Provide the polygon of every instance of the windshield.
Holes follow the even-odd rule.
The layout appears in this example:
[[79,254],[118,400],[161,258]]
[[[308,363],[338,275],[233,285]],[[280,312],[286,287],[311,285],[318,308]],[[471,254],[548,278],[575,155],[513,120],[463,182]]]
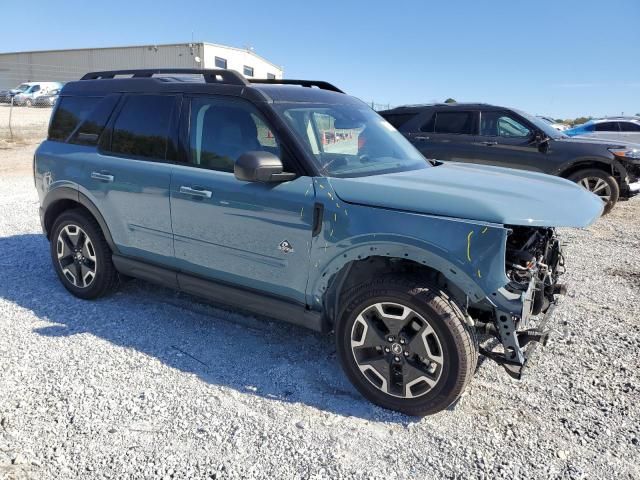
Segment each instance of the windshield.
[[518,114],[519,114],[534,125],[552,139],[563,138],[567,137],[566,135],[552,127],[550,124],[540,118],[530,115],[525,112],[520,111],[516,110]]
[[306,149],[316,161],[318,168],[324,175],[338,177],[355,177],[428,168],[432,165],[390,124],[367,106],[324,104],[317,105],[301,104],[281,104],[275,106]]
[[26,84],[21,84],[14,90],[20,91],[18,92],[23,92],[27,91],[30,87],[30,85]]

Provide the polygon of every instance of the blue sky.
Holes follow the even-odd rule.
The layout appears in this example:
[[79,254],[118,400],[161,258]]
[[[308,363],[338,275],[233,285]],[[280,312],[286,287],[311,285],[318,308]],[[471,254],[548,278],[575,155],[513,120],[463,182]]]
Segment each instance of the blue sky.
[[24,3],[26,21],[3,21],[0,33],[0,51],[12,51],[136,44],[187,42],[193,39],[242,47],[248,44],[267,59],[284,66],[287,78],[326,79],[363,100],[394,105],[434,101],[452,97],[460,101],[482,101],[521,108],[535,114],[546,114],[558,117],[640,113],[640,0],[447,1],[443,2],[411,1],[246,1],[113,1],[105,2],[67,1],[56,3],[36,1]]

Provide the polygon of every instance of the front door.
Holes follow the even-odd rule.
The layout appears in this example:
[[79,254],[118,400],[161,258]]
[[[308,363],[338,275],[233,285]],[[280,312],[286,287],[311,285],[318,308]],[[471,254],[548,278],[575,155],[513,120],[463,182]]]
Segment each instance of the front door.
[[289,300],[304,303],[308,275],[314,199],[314,188],[311,177],[301,176],[292,181],[281,183],[259,183],[239,181],[235,177],[233,171],[235,161],[243,152],[265,150],[281,157],[287,171],[286,153],[258,110],[249,101],[225,97],[204,96],[190,98],[190,111],[183,117],[189,126],[188,133],[187,163],[173,167],[170,196],[176,263],[181,270],[213,280],[270,293]]
[[482,111],[480,115],[479,134],[474,141],[474,147],[477,153],[479,163],[504,167],[544,172],[552,166],[547,163],[548,159],[544,149],[540,149],[534,138],[535,133],[534,129],[521,119],[505,111]]

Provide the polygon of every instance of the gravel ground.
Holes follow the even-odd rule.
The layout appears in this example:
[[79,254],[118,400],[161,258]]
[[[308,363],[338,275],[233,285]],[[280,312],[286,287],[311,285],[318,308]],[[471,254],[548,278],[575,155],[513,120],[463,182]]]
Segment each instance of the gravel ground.
[[640,357],[640,233],[638,229],[640,199],[625,202],[587,231],[563,231],[567,243],[569,295],[556,312],[559,323],[567,321],[566,336],[540,349],[537,361],[523,382],[512,381],[497,365],[483,362],[467,393],[453,409],[420,420],[380,409],[361,398],[343,377],[330,338],[297,328],[218,309],[190,297],[134,280],[126,283],[114,296],[95,302],[76,300],[63,289],[50,266],[48,246],[38,227],[37,200],[30,174],[33,146],[0,151],[0,249],[0,477],[18,478],[442,478],[640,478]]

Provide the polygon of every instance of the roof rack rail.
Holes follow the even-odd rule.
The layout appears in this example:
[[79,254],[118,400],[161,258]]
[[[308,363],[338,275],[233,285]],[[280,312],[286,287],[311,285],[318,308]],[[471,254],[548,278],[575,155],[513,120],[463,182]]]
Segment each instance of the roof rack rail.
[[304,87],[316,87],[321,89],[326,90],[332,91],[340,93],[346,93],[340,89],[332,84],[328,82],[324,81],[306,80],[284,79],[252,79],[247,80],[251,83],[266,84],[300,85]]
[[246,79],[240,74],[234,70],[214,69],[197,69],[175,68],[161,68],[159,69],[139,69],[117,70],[91,72],[84,75],[81,80],[111,79],[119,75],[131,75],[132,78],[151,78],[155,75],[170,74],[198,74],[202,75],[206,83],[220,83],[245,86],[249,85]]

